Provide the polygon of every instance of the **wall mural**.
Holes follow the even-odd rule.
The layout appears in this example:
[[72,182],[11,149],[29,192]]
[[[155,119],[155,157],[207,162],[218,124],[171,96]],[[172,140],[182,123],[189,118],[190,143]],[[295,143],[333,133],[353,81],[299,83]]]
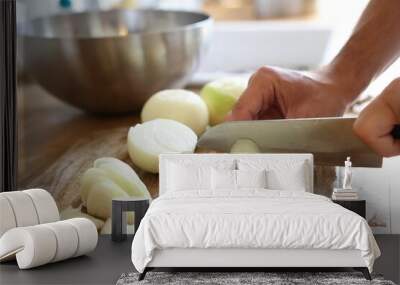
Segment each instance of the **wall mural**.
[[[150,194],[155,198],[158,194],[158,175],[145,166],[140,158],[135,164],[128,150],[127,137],[129,129],[133,126],[161,114],[178,118],[183,112],[188,117],[195,117],[194,123],[187,123],[197,135],[203,132],[207,125],[220,123],[246,87],[248,81],[242,78],[224,82],[212,82],[202,86],[193,86],[184,94],[192,98],[197,92],[205,102],[196,97],[200,102],[193,108],[177,100],[171,100],[172,104],[159,107],[150,107],[165,104],[156,96],[152,97],[146,110],[140,110],[150,95],[161,89],[185,85],[204,53],[203,48],[209,37],[207,18],[200,18],[204,26],[198,42],[202,46],[174,54],[189,54],[191,58],[187,63],[180,60],[169,64],[171,73],[159,82],[153,81],[161,76],[147,78],[148,74],[160,74],[167,70],[162,66],[143,74],[141,80],[130,77],[138,67],[125,65],[149,59],[149,66],[168,62],[169,58],[159,58],[172,47],[165,46],[163,41],[158,41],[146,57],[136,61],[127,55],[128,46],[107,57],[110,61],[104,61],[104,56],[97,58],[91,53],[87,53],[84,61],[74,50],[80,49],[79,41],[72,41],[57,50],[44,39],[38,39],[44,34],[48,33],[57,38],[59,34],[72,32],[60,27],[73,27],[74,23],[60,16],[59,20],[66,25],[58,25],[37,21],[34,29],[30,27],[22,29],[18,41],[18,122],[19,126],[18,141],[18,188],[23,189],[35,187],[41,187],[51,192],[60,208],[68,217],[77,213],[87,214],[88,210],[82,200],[82,179],[87,169],[94,167],[95,160],[102,157],[114,157],[131,166],[146,186]],[[392,233],[392,223],[400,223],[392,215],[391,190],[386,170],[354,168],[353,185],[359,190],[360,198],[367,200],[367,217],[369,223],[376,233]],[[331,197],[333,188],[340,179],[334,166],[316,166],[315,171],[315,193]],[[20,1],[19,18],[20,23],[27,19],[27,12],[32,13],[41,9],[27,9],[34,2]],[[121,66],[131,71],[118,76]],[[108,52],[108,48],[100,49],[98,44],[95,49],[99,52]],[[77,56],[71,62],[65,61],[68,55]],[[117,31],[110,26],[108,33],[125,32],[121,30]],[[355,105],[348,110],[357,114]],[[204,114],[210,111],[210,123]],[[172,98],[182,96],[173,94],[167,95]],[[125,58],[124,63],[119,62],[117,58]],[[196,152],[205,152],[206,150],[197,148]],[[102,222],[106,222],[106,217],[102,217]],[[95,61],[99,65],[91,65]]]

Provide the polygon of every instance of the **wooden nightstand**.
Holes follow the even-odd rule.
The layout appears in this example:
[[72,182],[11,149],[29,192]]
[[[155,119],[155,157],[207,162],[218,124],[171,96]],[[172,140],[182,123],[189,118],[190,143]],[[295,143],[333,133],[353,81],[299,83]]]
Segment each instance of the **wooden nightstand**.
[[347,209],[356,213],[365,219],[366,217],[366,200],[332,200],[333,202],[338,204]]

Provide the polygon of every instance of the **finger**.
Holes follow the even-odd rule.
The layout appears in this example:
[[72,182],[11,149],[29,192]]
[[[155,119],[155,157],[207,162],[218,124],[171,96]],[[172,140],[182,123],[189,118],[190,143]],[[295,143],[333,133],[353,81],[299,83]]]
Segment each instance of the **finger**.
[[394,114],[397,120],[397,122],[400,122],[400,78],[396,78],[398,79],[393,80],[383,91],[381,96],[384,101],[390,108]]
[[390,133],[392,130],[394,125],[400,121],[400,95],[400,84],[398,90],[391,84],[383,91],[381,95],[368,105],[361,113],[354,125],[354,131],[370,148],[379,154],[388,157],[396,155],[400,155],[400,140],[395,140]]
[[279,107],[272,106],[265,112],[263,111],[259,114],[258,119],[263,120],[281,119],[285,117],[281,110],[280,111]]
[[266,110],[272,104],[274,95],[273,84],[275,73],[269,68],[265,67],[259,69],[251,78],[248,86],[235,105],[231,113],[227,116],[226,120],[252,120],[259,119],[259,115],[262,110]]
[[396,140],[390,135],[394,122],[393,118],[387,117],[387,111],[383,111],[388,108],[383,103],[381,99],[373,102],[368,106],[364,110],[354,124],[354,132],[374,151],[383,156],[388,157],[400,154],[400,141]]
[[380,136],[371,137],[371,135],[367,133],[363,133],[363,130],[356,126],[355,129],[356,132],[363,141],[376,153],[385,157],[389,157],[393,156],[400,155],[400,145],[399,141],[394,141],[392,137],[388,135],[383,136],[379,137]]
[[252,120],[257,119],[257,116],[261,109],[263,104],[263,92],[260,87],[253,84],[248,86],[248,87],[240,97],[228,118],[230,120]]

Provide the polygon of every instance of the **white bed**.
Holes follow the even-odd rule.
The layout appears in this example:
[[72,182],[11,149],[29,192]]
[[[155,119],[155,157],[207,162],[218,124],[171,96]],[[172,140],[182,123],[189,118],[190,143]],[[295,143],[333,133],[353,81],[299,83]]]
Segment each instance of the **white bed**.
[[[167,154],[160,156],[160,197],[154,200],[136,232],[132,246],[132,261],[137,270],[142,273],[141,279],[149,269],[156,267],[314,267],[354,267],[362,270],[366,278],[370,278],[374,260],[381,254],[367,222],[358,215],[339,206],[325,197],[313,194],[313,160],[311,154],[189,154]],[[236,174],[235,182],[239,184],[239,173],[254,173],[254,177],[260,174],[259,167],[266,168],[268,185],[263,188],[237,188],[217,188],[214,180],[218,179],[218,171]],[[199,169],[198,174],[192,178],[186,169]],[[207,184],[209,166],[213,168],[211,178],[214,182]],[[194,188],[188,187],[187,183],[192,183]],[[254,183],[255,177],[249,184]]]

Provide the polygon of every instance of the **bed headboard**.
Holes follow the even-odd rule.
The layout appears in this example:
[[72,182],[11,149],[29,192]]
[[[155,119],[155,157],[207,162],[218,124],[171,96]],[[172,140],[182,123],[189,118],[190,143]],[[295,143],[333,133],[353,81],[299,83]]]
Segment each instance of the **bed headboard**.
[[234,163],[237,159],[244,158],[248,159],[253,158],[258,160],[277,161],[275,160],[305,161],[305,177],[307,180],[307,192],[313,192],[313,154],[163,154],[159,156],[159,195],[166,193],[167,178],[168,180],[167,170],[169,162],[185,162],[203,165],[212,165],[219,161],[223,161],[230,160]]

